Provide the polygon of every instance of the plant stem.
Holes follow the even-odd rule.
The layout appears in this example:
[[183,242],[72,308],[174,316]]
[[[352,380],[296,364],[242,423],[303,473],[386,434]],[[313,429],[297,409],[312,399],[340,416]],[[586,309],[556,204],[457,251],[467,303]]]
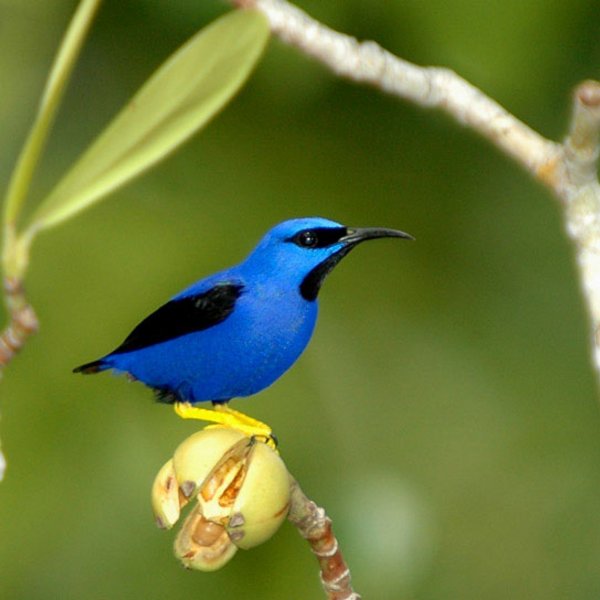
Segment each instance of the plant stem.
[[291,504],[288,519],[296,526],[300,533],[308,542],[319,563],[321,581],[327,596],[328,600],[360,600],[360,595],[353,591],[351,583],[351,572],[344,559],[338,542],[333,532],[331,519],[327,516],[324,509],[318,506],[306,496],[295,479],[291,480]]
[[35,312],[27,300],[23,286],[22,281],[6,277],[3,281],[6,306],[10,316],[9,323],[0,335],[0,377],[4,368],[24,345],[27,339],[38,330],[38,321]]

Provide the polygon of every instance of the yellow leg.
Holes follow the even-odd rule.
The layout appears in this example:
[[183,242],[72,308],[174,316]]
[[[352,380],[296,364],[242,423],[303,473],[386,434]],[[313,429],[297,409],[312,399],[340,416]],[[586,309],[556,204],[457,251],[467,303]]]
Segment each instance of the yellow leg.
[[259,438],[272,447],[276,448],[276,442],[272,433],[272,429],[266,424],[231,408],[226,404],[218,404],[212,409],[197,407],[185,402],[175,402],[174,409],[177,415],[184,419],[191,419],[202,420],[218,424],[217,426],[222,426],[232,428],[242,432],[249,436]]

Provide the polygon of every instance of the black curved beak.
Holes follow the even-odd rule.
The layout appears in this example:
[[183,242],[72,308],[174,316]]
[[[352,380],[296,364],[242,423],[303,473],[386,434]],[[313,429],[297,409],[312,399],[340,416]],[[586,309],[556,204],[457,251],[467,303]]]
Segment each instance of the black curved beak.
[[300,291],[302,296],[305,300],[312,301],[316,299],[321,286],[325,278],[338,263],[358,244],[364,241],[372,239],[387,237],[399,238],[413,240],[412,236],[402,231],[384,228],[354,228],[348,227],[342,237],[338,238],[336,243],[342,243],[341,248],[324,260],[307,274],[304,278],[300,286]]
[[353,246],[364,241],[379,238],[389,237],[406,239],[410,240],[414,240],[414,237],[407,233],[399,230],[384,228],[380,228],[376,227],[372,228],[358,228],[348,227],[346,236],[341,237],[339,241],[347,245]]

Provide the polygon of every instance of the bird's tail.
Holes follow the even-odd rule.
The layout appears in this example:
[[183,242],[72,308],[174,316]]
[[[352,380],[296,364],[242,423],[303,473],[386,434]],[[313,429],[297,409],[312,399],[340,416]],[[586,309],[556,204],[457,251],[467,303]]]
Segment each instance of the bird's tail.
[[104,359],[99,359],[79,366],[73,369],[73,373],[93,374],[110,368],[110,364],[109,366]]

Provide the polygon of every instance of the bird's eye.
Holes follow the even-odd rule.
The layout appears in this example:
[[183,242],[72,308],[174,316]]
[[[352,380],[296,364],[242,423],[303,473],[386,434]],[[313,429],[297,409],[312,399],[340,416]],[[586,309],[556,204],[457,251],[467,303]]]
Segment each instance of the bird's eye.
[[309,248],[313,248],[317,246],[318,242],[318,238],[315,232],[310,230],[300,232],[297,236],[297,244],[302,247]]

